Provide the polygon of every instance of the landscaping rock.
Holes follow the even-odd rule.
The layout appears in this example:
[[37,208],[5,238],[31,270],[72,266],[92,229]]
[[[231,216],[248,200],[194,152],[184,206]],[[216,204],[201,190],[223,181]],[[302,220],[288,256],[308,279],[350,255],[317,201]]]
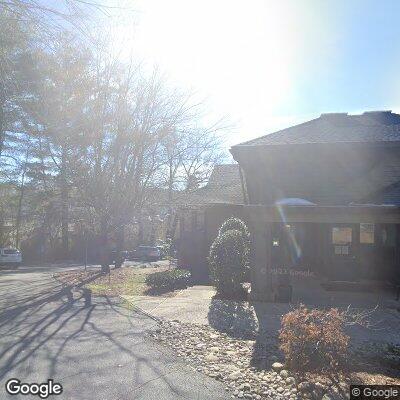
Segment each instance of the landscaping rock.
[[[277,345],[270,344],[274,341],[262,341],[269,344],[263,348],[264,360],[264,367],[269,364],[269,360],[275,360],[270,370],[258,368],[253,365],[256,344],[255,340],[242,340],[223,333],[217,333],[211,326],[179,323],[162,322],[158,330],[149,332],[153,339],[172,348],[176,354],[180,354],[197,371],[222,382],[233,398],[240,398],[254,400],[298,400],[302,399],[319,400],[337,400],[335,396],[331,394],[332,390],[321,384],[312,384],[307,381],[300,382],[296,388],[296,380],[284,366],[275,355],[279,354]],[[321,396],[329,394],[330,398]],[[317,397],[313,398],[316,393]]]
[[306,392],[310,390],[311,390],[311,386],[310,382],[304,381],[298,384],[298,390],[302,392]]
[[232,372],[228,377],[229,380],[237,380],[241,375],[240,371],[234,371],[236,372]]
[[[288,379],[287,377],[285,381],[286,383],[286,384],[291,386],[295,384],[295,379],[292,377],[288,377]],[[297,390],[296,391],[297,393]]]
[[284,365],[278,362],[274,362],[272,365],[272,369],[275,371],[279,371],[283,369],[284,367]]
[[206,355],[204,359],[206,360],[204,361],[213,362],[218,361],[218,357],[213,354],[209,354],[207,355]]
[[289,375],[288,371],[283,369],[283,370],[280,371],[280,375],[281,377],[286,379]]

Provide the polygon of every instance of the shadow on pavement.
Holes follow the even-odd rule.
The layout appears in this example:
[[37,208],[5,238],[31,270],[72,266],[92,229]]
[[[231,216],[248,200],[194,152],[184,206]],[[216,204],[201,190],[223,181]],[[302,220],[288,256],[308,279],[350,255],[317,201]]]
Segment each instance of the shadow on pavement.
[[[59,374],[66,360],[74,359],[80,366],[82,356],[82,363],[95,360],[96,367],[104,362],[113,364],[118,357],[123,358],[131,370],[134,390],[139,390],[146,382],[142,375],[144,368],[150,374],[165,383],[176,396],[183,396],[182,392],[168,376],[159,364],[158,359],[141,351],[127,346],[127,337],[136,337],[142,341],[144,333],[144,326],[150,323],[142,316],[134,318],[143,320],[132,323],[132,311],[120,306],[118,299],[106,297],[98,298],[95,304],[85,307],[83,302],[70,296],[69,289],[47,282],[36,286],[37,293],[27,294],[27,289],[16,288],[16,292],[14,306],[1,302],[0,323],[0,381],[12,375],[20,376],[21,371],[28,373],[35,373],[35,367],[39,362],[48,369],[47,376],[51,378]],[[84,354],[68,354],[71,350],[66,347],[73,342]],[[96,352],[90,352],[81,342],[90,344],[97,343]],[[107,360],[101,357],[107,347]],[[83,372],[76,372],[77,376]]]
[[258,329],[258,323],[253,308],[249,303],[218,299],[212,298],[208,314],[208,319],[210,326],[219,331],[227,334],[232,337],[248,340],[257,338],[256,337]]

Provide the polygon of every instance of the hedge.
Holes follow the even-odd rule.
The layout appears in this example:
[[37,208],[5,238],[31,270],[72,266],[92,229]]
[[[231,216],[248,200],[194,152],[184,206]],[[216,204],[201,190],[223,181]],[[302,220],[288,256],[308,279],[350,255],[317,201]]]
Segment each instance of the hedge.
[[189,286],[191,282],[191,274],[188,270],[175,269],[164,271],[149,274],[146,278],[146,284],[150,287],[154,289],[172,290],[185,288]]

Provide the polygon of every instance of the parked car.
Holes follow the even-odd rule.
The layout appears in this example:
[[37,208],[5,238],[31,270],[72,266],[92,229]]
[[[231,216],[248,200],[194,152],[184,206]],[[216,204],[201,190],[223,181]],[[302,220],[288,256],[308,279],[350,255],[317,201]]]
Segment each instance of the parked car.
[[155,246],[139,246],[136,251],[136,255],[140,260],[151,261],[157,261],[162,258],[161,257],[161,252],[159,248]]
[[0,248],[0,265],[11,266],[18,267],[22,262],[22,256],[21,252],[17,249],[13,248]]
[[[130,259],[130,252],[128,251],[120,251],[119,254],[119,261],[123,262]],[[115,263],[117,260],[117,251],[112,251],[111,253],[112,263]]]
[[167,255],[167,252],[165,246],[159,245],[157,246],[156,246],[160,251],[160,259],[165,259]]
[[128,254],[128,259],[129,261],[133,261],[138,259],[137,249],[133,250],[131,250],[128,252],[129,256]]

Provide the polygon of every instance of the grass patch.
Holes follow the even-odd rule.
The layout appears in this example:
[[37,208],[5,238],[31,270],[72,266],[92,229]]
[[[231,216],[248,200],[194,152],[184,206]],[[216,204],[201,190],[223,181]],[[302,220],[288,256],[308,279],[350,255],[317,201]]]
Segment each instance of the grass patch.
[[[127,295],[129,296],[144,295],[148,294],[149,287],[146,283],[146,276],[153,273],[163,271],[167,269],[166,267],[158,267],[148,267],[144,268],[136,267],[124,267],[110,270],[110,274],[101,275],[83,286],[92,291],[92,295],[103,296],[110,296]],[[65,284],[74,286],[79,284],[94,276],[96,272],[90,271],[85,272],[77,270],[71,270],[57,274],[56,279]]]
[[87,288],[91,290],[93,295],[141,295],[146,291],[147,287],[145,280],[146,274],[141,270],[137,270],[128,267],[126,268],[117,269],[111,271],[110,275],[105,275],[86,285]]

